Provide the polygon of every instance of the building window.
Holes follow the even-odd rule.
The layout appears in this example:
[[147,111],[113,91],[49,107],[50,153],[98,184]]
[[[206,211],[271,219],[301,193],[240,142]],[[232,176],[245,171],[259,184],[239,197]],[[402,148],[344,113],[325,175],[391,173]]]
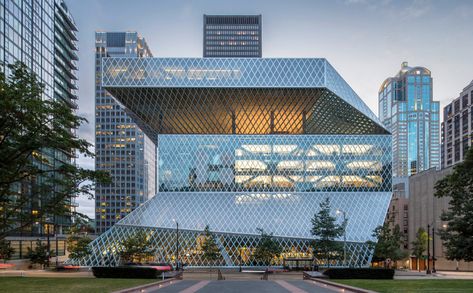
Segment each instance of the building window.
[[460,112],[460,100],[456,100],[454,103],[454,113],[456,114]]
[[463,109],[467,108],[468,104],[468,96],[466,93],[466,95],[462,97],[462,107]]
[[460,149],[461,145],[459,140],[457,140],[456,142],[455,140],[454,149],[454,161],[457,162],[460,160]]

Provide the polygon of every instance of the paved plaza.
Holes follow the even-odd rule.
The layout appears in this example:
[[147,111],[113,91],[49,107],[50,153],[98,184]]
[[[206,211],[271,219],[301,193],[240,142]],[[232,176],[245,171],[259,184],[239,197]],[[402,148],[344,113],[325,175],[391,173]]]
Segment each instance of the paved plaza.
[[164,285],[159,289],[150,292],[164,293],[166,292],[171,293],[178,292],[187,293],[200,292],[198,293],[215,292],[244,293],[253,292],[284,293],[291,292],[295,293],[314,292],[326,293],[337,292],[341,292],[341,289],[333,288],[321,284],[317,284],[312,281],[296,280],[280,280],[260,281],[256,280],[250,281],[214,281],[204,280],[200,281],[196,280],[183,280],[181,281],[176,281],[171,284]]

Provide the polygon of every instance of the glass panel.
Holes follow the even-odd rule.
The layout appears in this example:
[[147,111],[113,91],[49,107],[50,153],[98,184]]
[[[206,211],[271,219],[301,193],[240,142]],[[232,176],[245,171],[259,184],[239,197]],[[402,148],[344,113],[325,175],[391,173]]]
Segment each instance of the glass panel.
[[[327,136],[308,135],[304,136],[258,135],[251,136],[245,135],[159,135],[158,140],[159,165],[158,169],[159,179],[159,191],[256,191],[304,191],[323,190],[340,191],[357,189],[378,191],[389,190],[390,163],[389,136],[351,136],[347,135]],[[381,182],[365,180],[368,176],[380,176]],[[339,172],[349,177],[345,180],[338,176]],[[314,176],[319,179],[313,182]]]

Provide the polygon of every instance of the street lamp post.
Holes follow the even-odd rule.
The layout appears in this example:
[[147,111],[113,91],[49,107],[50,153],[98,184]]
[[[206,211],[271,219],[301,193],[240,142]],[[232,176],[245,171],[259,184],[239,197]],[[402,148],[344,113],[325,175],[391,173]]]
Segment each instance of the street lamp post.
[[343,230],[344,244],[344,250],[343,261],[343,265],[346,266],[346,212],[344,210],[338,209],[337,209],[336,213],[339,214],[341,213],[343,216],[343,222],[344,228],[343,226],[344,232]]
[[50,263],[50,250],[51,252],[50,245],[50,226],[47,222],[46,226],[47,224],[47,232],[46,230],[47,236],[47,266],[49,269]]
[[430,265],[430,224],[428,224],[427,227],[427,259],[427,267],[426,274],[431,274]]
[[179,270],[179,222],[178,224],[177,220],[173,219],[173,220],[176,224],[176,269]]
[[432,261],[433,259],[432,266],[432,272],[435,273],[436,273],[435,262],[435,229],[436,228],[432,227]]
[[[47,227],[46,231],[47,233],[47,267],[50,267],[51,251],[51,244],[50,239],[51,229],[51,225],[55,225],[55,220],[55,218],[48,217],[45,219],[45,223]],[[56,259],[56,267],[57,265],[57,257]],[[54,234],[55,232],[55,226],[54,227]],[[57,252],[56,253],[57,255]]]
[[242,272],[242,249],[240,246],[239,251],[239,272]]

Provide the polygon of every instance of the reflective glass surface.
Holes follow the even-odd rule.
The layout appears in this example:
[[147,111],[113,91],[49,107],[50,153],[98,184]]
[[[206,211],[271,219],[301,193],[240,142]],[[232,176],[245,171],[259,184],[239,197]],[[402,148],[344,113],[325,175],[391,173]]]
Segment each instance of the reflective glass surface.
[[158,191],[390,191],[391,167],[390,136],[373,135],[369,136],[343,135],[307,135],[301,136],[290,135],[158,135],[158,170],[160,186]]

